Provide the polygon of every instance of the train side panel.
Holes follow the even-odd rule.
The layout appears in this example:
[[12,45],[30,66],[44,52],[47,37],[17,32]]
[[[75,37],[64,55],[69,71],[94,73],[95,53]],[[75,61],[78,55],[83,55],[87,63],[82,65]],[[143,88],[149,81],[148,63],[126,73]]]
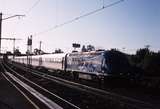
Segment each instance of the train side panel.
[[104,67],[108,67],[107,66],[105,63],[105,59],[106,61],[104,54],[106,53],[104,52],[88,52],[84,53],[72,53],[67,56],[67,60],[65,61],[67,61],[66,70],[73,71],[75,71],[79,72],[79,77],[86,78],[84,77],[91,79],[93,78],[91,76],[95,75],[96,76],[101,77],[106,75],[107,74],[105,70],[104,72]]
[[58,54],[46,55],[42,56],[42,66],[43,66],[50,69],[55,69],[64,70],[64,63],[63,65],[64,61],[64,58],[66,54],[62,53],[64,54]]

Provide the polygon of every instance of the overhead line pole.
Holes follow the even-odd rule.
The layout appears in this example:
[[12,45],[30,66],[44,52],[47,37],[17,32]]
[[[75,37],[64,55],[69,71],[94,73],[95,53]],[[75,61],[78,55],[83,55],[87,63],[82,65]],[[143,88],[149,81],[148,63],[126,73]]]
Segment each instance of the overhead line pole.
[[39,50],[39,54],[41,54],[41,49],[42,41],[40,41]]
[[15,41],[17,40],[21,40],[23,39],[13,38],[1,38],[1,40],[12,40],[13,42],[13,59],[15,55],[14,53],[15,51]]
[[1,54],[1,41],[2,29],[2,13],[0,13],[0,56]]
[[6,18],[2,19],[2,13],[0,13],[0,56],[1,54],[1,45],[2,33],[2,21],[5,20],[15,17],[19,17],[24,16],[26,15],[16,15],[10,16]]

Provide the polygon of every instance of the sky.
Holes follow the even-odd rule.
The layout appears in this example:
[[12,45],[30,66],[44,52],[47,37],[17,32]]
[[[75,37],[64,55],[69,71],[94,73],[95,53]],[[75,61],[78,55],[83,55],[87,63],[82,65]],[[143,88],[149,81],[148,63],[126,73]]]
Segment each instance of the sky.
[[[75,18],[83,15],[87,13],[103,7],[115,2],[119,0],[0,0],[0,10],[3,14],[3,18],[18,14],[21,15],[25,15],[25,17],[16,17],[5,20],[2,21],[2,37],[7,38],[5,37],[14,38],[19,38],[23,40],[16,40],[16,48],[19,48],[22,53],[26,52],[27,48],[27,40],[28,36],[33,35],[33,48],[39,48],[39,42],[42,41],[42,50],[48,52],[52,52],[56,49],[60,48],[66,52],[71,52],[72,48],[72,43],[78,43],[82,45],[93,45],[97,48],[103,49],[107,49],[116,48],[124,52],[131,53],[135,53],[136,49],[142,48],[146,45],[150,45],[150,49],[156,51],[160,50],[160,0],[125,0],[122,2],[111,7],[102,10],[98,12],[80,19],[71,23],[52,30],[46,31],[47,30],[58,25],[71,20]],[[13,51],[13,42],[11,41],[2,40],[2,48],[3,52],[9,51]]]

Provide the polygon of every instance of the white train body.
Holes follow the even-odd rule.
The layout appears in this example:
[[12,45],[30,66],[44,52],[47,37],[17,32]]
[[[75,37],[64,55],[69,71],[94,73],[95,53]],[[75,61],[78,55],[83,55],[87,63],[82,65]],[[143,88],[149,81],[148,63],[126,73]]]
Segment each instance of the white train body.
[[[39,55],[31,56],[31,65],[34,66],[39,66],[43,67],[41,66],[51,69],[58,69],[62,70],[64,69],[63,66],[63,62],[62,62],[66,54],[62,53],[64,54],[51,54]],[[20,56],[18,57],[13,58],[15,59],[11,59],[11,60],[16,62],[18,63],[27,64],[27,56]]]
[[[31,59],[31,65],[37,67],[44,67],[48,69],[55,69],[68,71],[77,72],[78,76],[83,78],[87,77],[87,79],[91,79],[93,75],[98,77],[99,78],[110,75],[111,72],[110,71],[107,61],[107,57],[108,53],[105,51],[95,51],[93,52],[87,52],[73,53],[65,54],[67,53],[53,54],[49,54],[32,56]],[[27,56],[18,56],[11,60],[18,63],[27,64]],[[91,76],[88,76],[89,75]]]

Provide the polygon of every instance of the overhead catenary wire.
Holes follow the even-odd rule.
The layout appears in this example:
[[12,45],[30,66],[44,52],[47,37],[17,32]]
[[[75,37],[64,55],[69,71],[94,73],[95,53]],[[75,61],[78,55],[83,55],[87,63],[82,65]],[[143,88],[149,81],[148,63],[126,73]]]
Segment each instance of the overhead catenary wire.
[[15,14],[17,15],[9,14],[1,14],[4,15],[11,15],[9,17],[1,19],[4,20],[15,17],[21,18],[19,17],[23,16],[24,17],[29,14],[32,10],[34,8],[38,5],[41,0],[36,0],[36,2],[34,2],[32,6],[24,13],[26,14],[21,15]]
[[[27,10],[23,16],[27,15],[28,14],[38,5],[41,0],[37,0],[37,1],[33,3],[29,9]],[[17,16],[19,15],[14,15],[9,13],[5,14],[3,12],[3,16],[4,15]]]
[[41,0],[38,0],[35,2],[34,3],[26,12],[26,14],[28,14],[38,5]]
[[72,19],[62,23],[54,26],[45,30],[34,34],[34,36],[37,36],[48,32],[63,26],[74,22],[88,16],[103,10],[107,8],[111,7],[120,3],[124,1],[125,0],[120,0],[116,1],[110,4],[106,5],[105,5],[102,7],[87,13],[80,16],[76,17]]

